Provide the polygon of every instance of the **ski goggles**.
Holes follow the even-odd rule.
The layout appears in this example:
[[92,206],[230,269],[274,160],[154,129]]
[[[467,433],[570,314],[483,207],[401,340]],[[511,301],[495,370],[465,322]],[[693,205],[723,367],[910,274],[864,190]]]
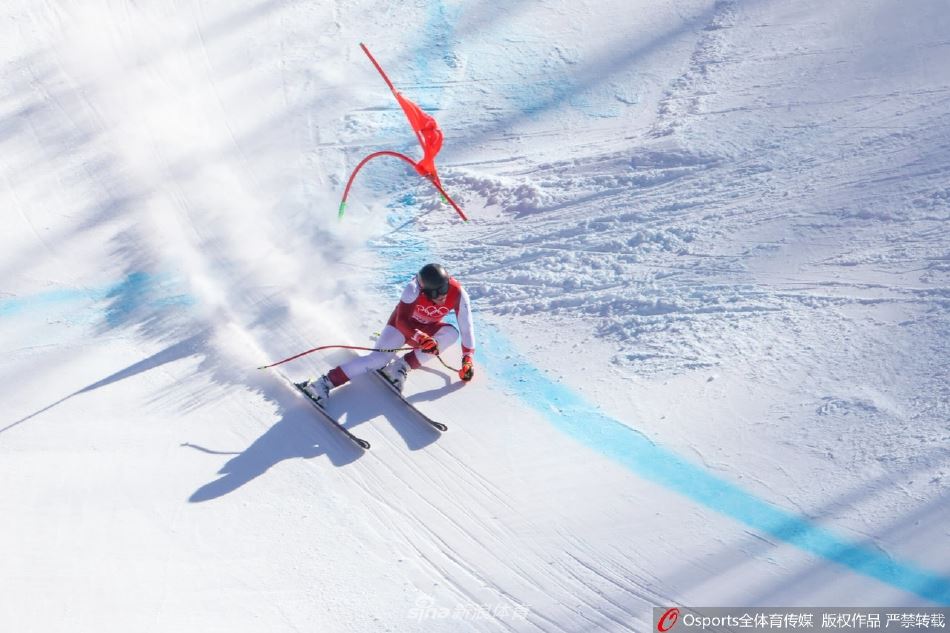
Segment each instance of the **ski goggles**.
[[446,283],[434,288],[423,288],[422,291],[425,296],[431,300],[435,300],[447,295],[449,289],[449,285],[450,284]]

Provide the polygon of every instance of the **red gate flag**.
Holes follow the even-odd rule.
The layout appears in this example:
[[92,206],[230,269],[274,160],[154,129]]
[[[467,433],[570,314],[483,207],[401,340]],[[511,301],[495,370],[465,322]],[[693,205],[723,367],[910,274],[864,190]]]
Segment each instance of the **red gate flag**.
[[398,92],[394,91],[395,96],[416,134],[424,153],[423,159],[417,163],[416,170],[421,176],[437,178],[434,162],[435,157],[442,147],[443,135],[434,118],[424,112],[421,108]]
[[462,210],[443,189],[435,167],[434,160],[441,148],[443,140],[443,135],[434,118],[423,111],[420,107],[397,91],[386,74],[365,45],[361,43],[361,47],[387,84],[406,116],[423,150],[423,158],[417,162],[401,153],[389,151],[381,151],[373,153],[364,158],[352,172],[346,185],[339,209],[339,218],[343,217],[348,194],[358,172],[368,161],[378,156],[386,155],[401,159],[410,164],[420,176],[428,178],[438,190],[444,199],[449,202],[463,220],[469,220]]

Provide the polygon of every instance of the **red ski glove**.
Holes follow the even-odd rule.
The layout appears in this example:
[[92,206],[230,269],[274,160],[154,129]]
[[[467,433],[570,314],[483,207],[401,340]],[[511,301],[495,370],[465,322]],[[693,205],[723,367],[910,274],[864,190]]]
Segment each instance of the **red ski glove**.
[[417,345],[420,350],[426,353],[433,354],[438,354],[439,351],[438,346],[438,342],[433,338],[420,330],[417,329],[412,339]]
[[466,382],[470,381],[474,375],[474,369],[471,355],[465,354],[462,359],[462,366],[459,372],[460,379]]

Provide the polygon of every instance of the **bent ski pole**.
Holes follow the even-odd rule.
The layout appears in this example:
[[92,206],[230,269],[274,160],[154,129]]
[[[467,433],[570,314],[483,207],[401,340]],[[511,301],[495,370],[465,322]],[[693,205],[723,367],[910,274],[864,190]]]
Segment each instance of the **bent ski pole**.
[[379,349],[370,347],[343,345],[325,345],[308,350],[276,362],[266,365],[258,367],[260,370],[272,368],[297,359],[314,352],[329,349],[347,349],[365,351],[376,351],[390,353],[402,351],[408,351],[414,349],[410,347],[387,349]]

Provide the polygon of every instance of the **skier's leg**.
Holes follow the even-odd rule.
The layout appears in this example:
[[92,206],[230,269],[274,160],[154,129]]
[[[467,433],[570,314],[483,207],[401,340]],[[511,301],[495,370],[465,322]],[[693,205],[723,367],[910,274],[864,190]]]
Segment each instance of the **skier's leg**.
[[[304,387],[311,395],[319,405],[324,406],[329,397],[330,390],[344,384],[353,378],[369,371],[382,368],[397,356],[395,352],[374,351],[364,356],[356,358],[332,369],[326,374],[317,379],[308,381]],[[385,325],[375,347],[379,350],[396,349],[403,346],[406,338],[393,326]]]
[[[438,348],[440,353],[453,345],[459,339],[459,332],[456,327],[450,324],[443,324],[432,336],[438,343]],[[435,358],[435,354],[429,354],[417,349],[405,355],[403,358],[411,369],[417,369],[422,365],[429,363]]]
[[[374,351],[366,355],[350,360],[331,371],[328,375],[332,382],[336,386],[365,373],[384,367],[396,356],[396,352]],[[387,324],[383,329],[375,345],[377,350],[397,349],[405,344],[405,337],[399,330]]]
[[[431,361],[436,356],[416,349],[386,367],[383,371],[398,390],[401,392],[410,369],[418,369],[423,364]],[[459,332],[455,327],[449,324],[434,324],[428,332],[438,343],[440,351],[450,347],[459,337]],[[439,328],[432,334],[431,329]]]
[[401,348],[405,342],[405,337],[393,326],[385,325],[375,347],[378,351],[374,351],[366,355],[353,359],[334,368],[319,378],[308,382],[305,387],[319,404],[323,405],[329,397],[330,390],[346,383],[351,379],[370,371],[384,367],[396,356],[395,352],[380,351]]

